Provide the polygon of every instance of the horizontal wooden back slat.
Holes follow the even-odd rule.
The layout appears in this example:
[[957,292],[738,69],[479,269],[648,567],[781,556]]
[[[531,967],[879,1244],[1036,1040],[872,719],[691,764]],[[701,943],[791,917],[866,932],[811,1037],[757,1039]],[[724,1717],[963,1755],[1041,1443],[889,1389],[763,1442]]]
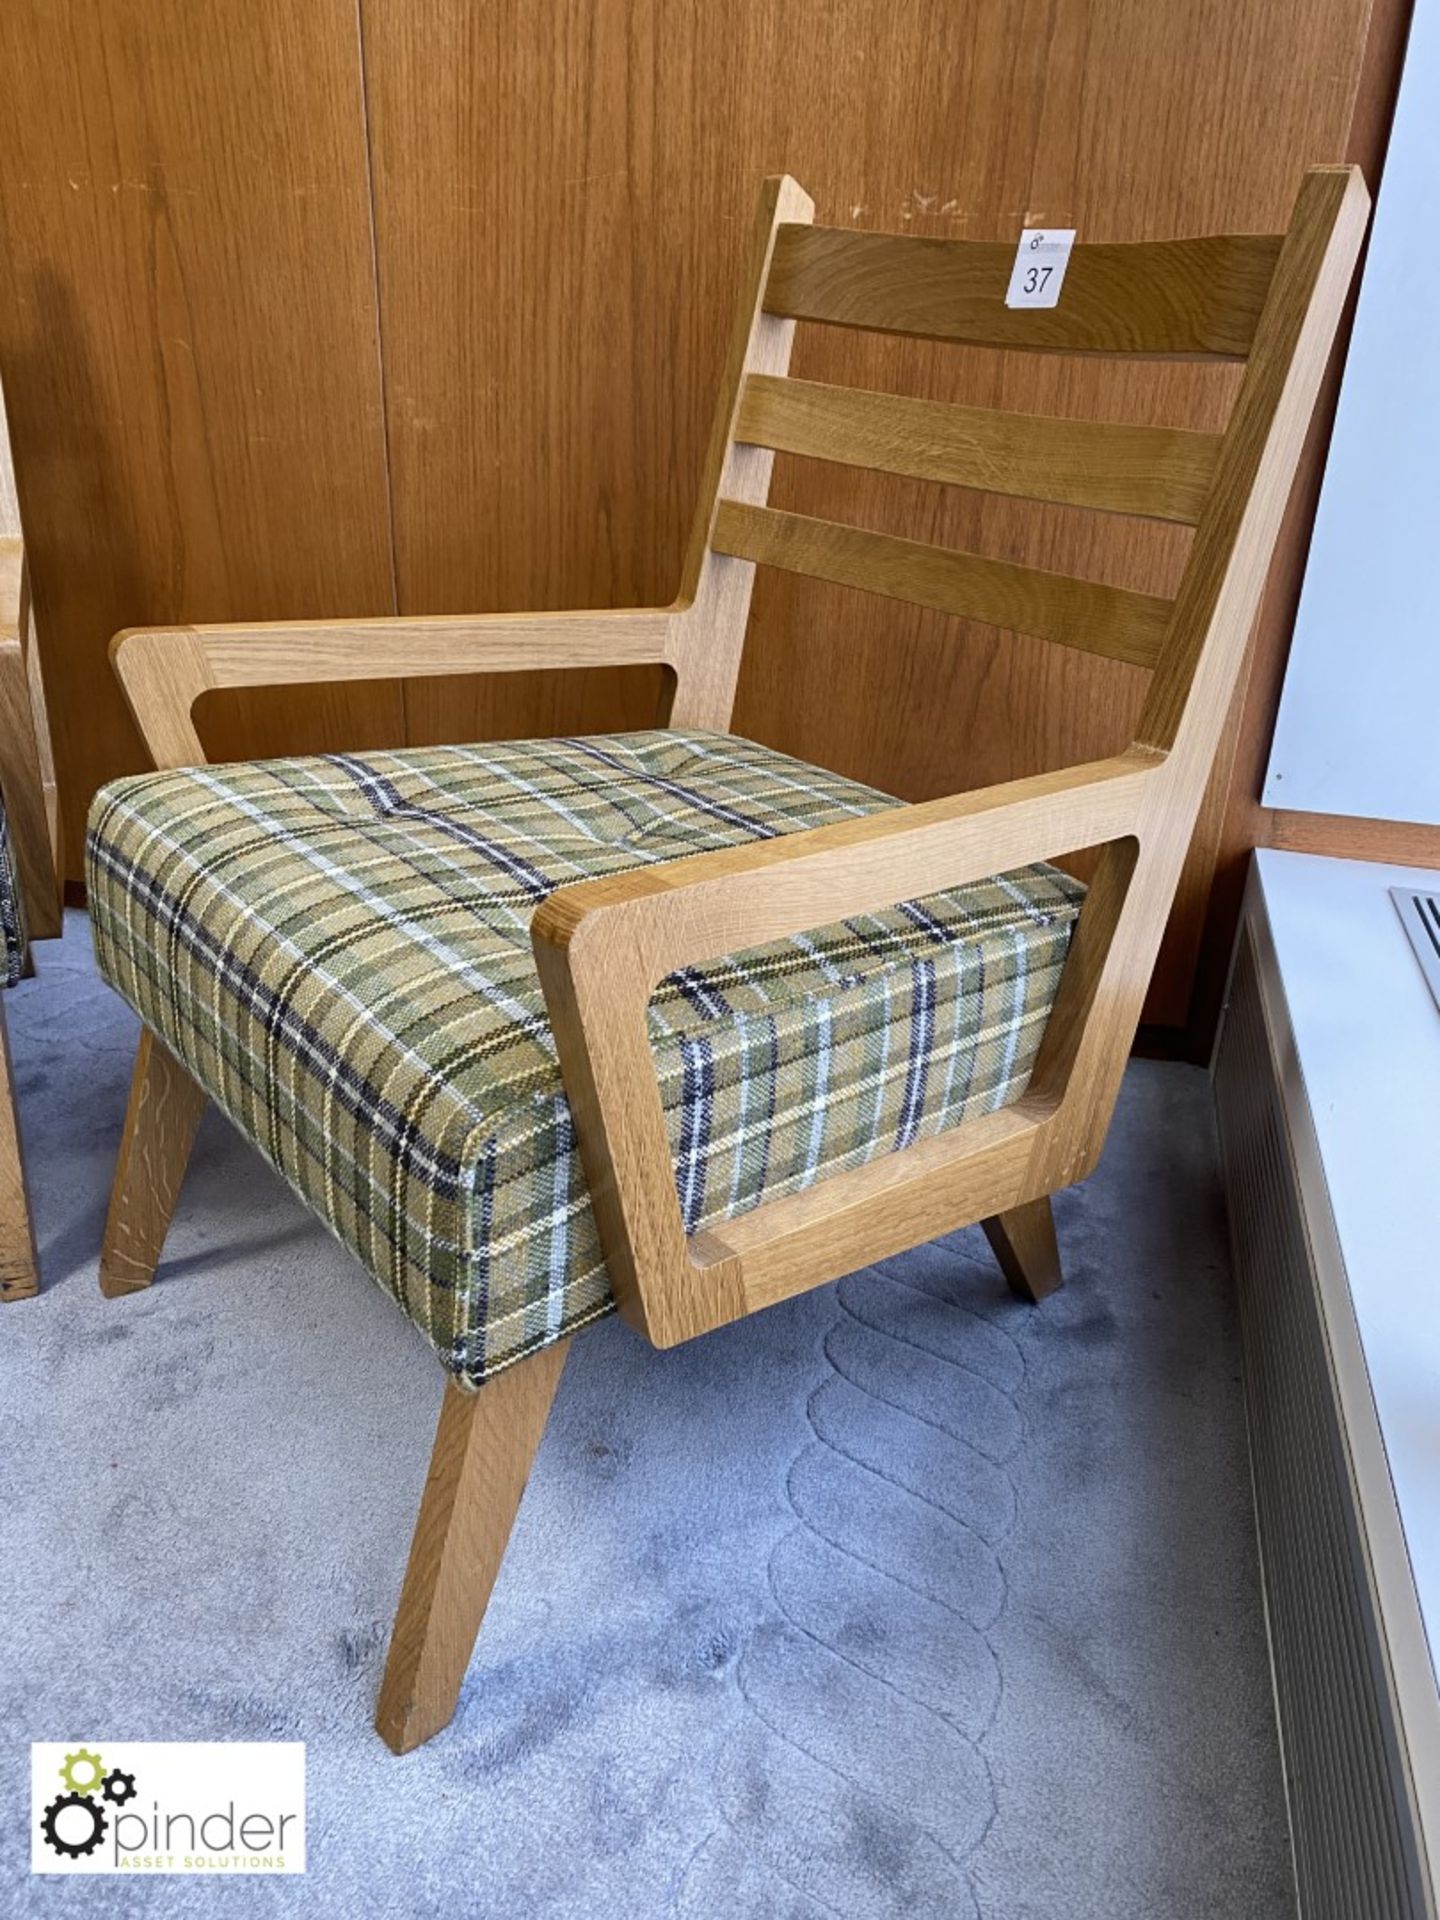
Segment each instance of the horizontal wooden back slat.
[[735,430],[735,439],[786,452],[997,493],[1195,524],[1206,501],[1222,442],[1221,435],[1176,429],[1021,415],[930,400],[753,374],[743,389]]
[[1074,648],[1148,667],[1155,663],[1170,618],[1171,602],[1157,597],[775,509],[722,499],[718,504],[710,542],[716,551],[1037,636]]
[[961,241],[786,224],[779,227],[764,299],[765,311],[805,320],[987,345],[1059,351],[1243,358],[1249,352],[1280,248],[1281,236],[1225,235],[1139,243],[1076,243],[1056,308],[1009,310],[1004,301],[1015,256],[1015,244]]

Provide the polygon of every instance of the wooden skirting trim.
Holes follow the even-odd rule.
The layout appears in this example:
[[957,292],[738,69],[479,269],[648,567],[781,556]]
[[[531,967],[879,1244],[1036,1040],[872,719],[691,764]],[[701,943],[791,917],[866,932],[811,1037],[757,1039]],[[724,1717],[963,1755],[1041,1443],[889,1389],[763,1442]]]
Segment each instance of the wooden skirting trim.
[[1288,851],[1389,864],[1440,869],[1440,825],[1273,809],[1263,816],[1264,832],[1260,844]]

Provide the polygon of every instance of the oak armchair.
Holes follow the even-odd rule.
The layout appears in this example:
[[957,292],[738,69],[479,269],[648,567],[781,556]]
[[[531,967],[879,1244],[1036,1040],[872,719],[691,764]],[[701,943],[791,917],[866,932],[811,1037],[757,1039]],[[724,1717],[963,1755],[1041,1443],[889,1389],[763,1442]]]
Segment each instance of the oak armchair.
[[[1037,1299],[1061,1280],[1049,1196],[1095,1165],[1233,687],[1369,208],[1358,172],[1309,172],[1286,233],[1076,247],[1054,310],[1006,308],[1010,248],[815,228],[810,200],[786,177],[765,187],[680,597],[662,610],[141,630],[116,637],[114,665],[159,770],[102,792],[91,816],[88,877],[101,967],[146,1021],[101,1260],[107,1294],[150,1283],[203,1101],[213,1096],[414,1318],[451,1372],[379,1704],[379,1731],[403,1752],[449,1721],[572,1332],[612,1307],[665,1347],[953,1228],[982,1221],[1012,1286]],[[1151,687],[1134,743],[1113,759],[910,807],[727,734],[755,566],[773,564],[1150,667]],[[618,663],[663,662],[674,674],[668,732],[207,768],[190,709],[208,687]],[[1035,350],[1244,360],[1245,376],[1223,435],[1010,415],[786,379],[796,320]],[[774,450],[1193,526],[1189,561],[1175,602],[770,509]],[[1046,863],[1080,848],[1103,850],[1087,889]]]

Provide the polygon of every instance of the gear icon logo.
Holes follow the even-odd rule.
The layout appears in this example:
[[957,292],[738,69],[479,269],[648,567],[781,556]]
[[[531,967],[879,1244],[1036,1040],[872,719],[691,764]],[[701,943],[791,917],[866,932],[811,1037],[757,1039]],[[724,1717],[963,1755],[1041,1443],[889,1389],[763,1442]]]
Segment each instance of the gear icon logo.
[[73,1753],[68,1753],[59,1771],[61,1779],[70,1794],[84,1796],[92,1794],[101,1785],[105,1769],[99,1755],[83,1747]]
[[134,1775],[115,1768],[106,1775],[101,1783],[101,1791],[104,1799],[113,1805],[123,1806],[136,1795],[136,1785]]
[[138,1793],[135,1776],[121,1768],[108,1768],[100,1753],[83,1746],[66,1754],[58,1773],[63,1788],[46,1807],[38,1825],[44,1841],[55,1854],[71,1860],[92,1856],[111,1828],[113,1809],[123,1808]]
[[[94,1798],[92,1791],[70,1791],[59,1795],[48,1805],[41,1821],[41,1833],[53,1851],[63,1857],[80,1858],[92,1854],[108,1830],[108,1820],[103,1805]],[[86,1816],[85,1820],[69,1819],[61,1831],[61,1818],[77,1809]]]

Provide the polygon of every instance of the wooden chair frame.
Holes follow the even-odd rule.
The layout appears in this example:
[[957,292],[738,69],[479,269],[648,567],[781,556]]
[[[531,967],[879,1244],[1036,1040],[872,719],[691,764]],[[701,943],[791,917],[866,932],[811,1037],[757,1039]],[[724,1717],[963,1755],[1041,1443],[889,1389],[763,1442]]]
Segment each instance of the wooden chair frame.
[[[1033,1299],[1060,1280],[1048,1195],[1087,1174],[1099,1155],[1369,212],[1359,171],[1325,167],[1307,173],[1285,234],[1075,247],[1057,308],[1014,312],[1003,305],[1011,248],[815,228],[811,201],[789,177],[766,182],[679,597],[666,609],[197,627],[121,633],[112,646],[116,672],[158,767],[203,763],[191,709],[208,688],[655,662],[672,671],[671,725],[728,729],[756,564],[774,564],[1149,666],[1153,678],[1134,743],[1112,759],[560,889],[535,914],[534,950],[620,1312],[655,1344],[665,1347],[957,1227],[983,1221],[1009,1280]],[[1079,849],[1101,849],[1027,1094],[1014,1105],[686,1238],[644,1015],[657,983],[679,968]],[[448,1390],[382,1693],[379,1726],[397,1751],[415,1745],[448,1721],[560,1369],[554,1347],[471,1395]],[[1246,370],[1224,434],[1029,418],[787,380],[796,319],[1044,351],[1241,358]],[[1194,526],[1190,556],[1174,602],[773,510],[766,503],[775,450]],[[149,1036],[142,1044],[101,1269],[106,1291],[125,1291],[151,1276],[204,1095]]]
[[[30,939],[53,938],[61,933],[63,913],[57,791],[36,650],[23,544],[18,538],[0,539],[0,792],[4,799],[11,850]],[[3,999],[0,995],[0,1302],[31,1297],[38,1291],[38,1271],[23,1152],[15,1101]],[[0,457],[4,456],[4,430],[0,423]]]

